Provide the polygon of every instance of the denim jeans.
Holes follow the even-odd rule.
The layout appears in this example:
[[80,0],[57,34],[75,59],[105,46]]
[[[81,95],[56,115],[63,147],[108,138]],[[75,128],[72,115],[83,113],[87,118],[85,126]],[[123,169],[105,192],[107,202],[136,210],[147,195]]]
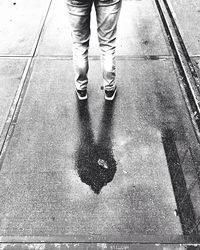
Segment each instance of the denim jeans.
[[106,90],[113,90],[116,84],[115,80],[116,76],[115,49],[117,24],[121,7],[122,0],[67,0],[67,5],[69,14],[69,18],[71,26],[73,47],[73,60],[75,76],[75,85],[78,90],[83,90],[87,88],[88,79],[87,75],[89,67],[88,60],[88,54],[90,35],[90,17],[92,5],[94,4],[96,13],[98,39],[101,52],[101,62],[103,73],[103,85]]

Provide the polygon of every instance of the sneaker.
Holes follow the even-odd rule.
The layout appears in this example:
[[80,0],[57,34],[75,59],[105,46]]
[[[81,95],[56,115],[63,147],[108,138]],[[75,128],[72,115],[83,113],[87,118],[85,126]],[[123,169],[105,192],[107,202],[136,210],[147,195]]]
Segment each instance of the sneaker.
[[78,97],[79,100],[86,100],[87,98],[87,90],[86,89],[84,90],[77,90],[76,88],[76,93]]
[[117,90],[116,86],[114,89],[110,91],[106,90],[105,91],[105,99],[108,100],[114,100]]

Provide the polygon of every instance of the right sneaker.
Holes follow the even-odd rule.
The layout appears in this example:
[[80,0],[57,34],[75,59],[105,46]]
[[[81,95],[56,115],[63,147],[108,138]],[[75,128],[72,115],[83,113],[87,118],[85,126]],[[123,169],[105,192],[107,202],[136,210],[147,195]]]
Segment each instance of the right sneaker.
[[86,100],[87,98],[87,90],[86,89],[84,90],[77,90],[76,88],[76,93],[78,97],[79,100]]
[[116,86],[114,89],[109,91],[107,90],[105,90],[105,99],[108,100],[114,100],[117,90]]

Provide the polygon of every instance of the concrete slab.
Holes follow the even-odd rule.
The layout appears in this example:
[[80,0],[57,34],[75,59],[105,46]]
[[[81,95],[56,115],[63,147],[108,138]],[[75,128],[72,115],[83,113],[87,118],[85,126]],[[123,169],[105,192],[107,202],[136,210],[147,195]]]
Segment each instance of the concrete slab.
[[190,56],[199,55],[200,55],[200,30],[196,27],[199,27],[200,19],[200,8],[199,1],[197,0],[188,1],[186,0],[182,0],[181,2],[176,0],[169,0],[170,3],[176,16],[177,23],[179,28],[185,44]]
[[[132,0],[134,1],[123,1],[118,30],[117,49],[118,55],[169,55],[169,53],[164,36],[164,32],[155,6],[153,0],[149,1],[144,0],[140,1]],[[72,55],[71,46],[71,41],[70,28],[68,19],[67,8],[65,5],[65,1],[60,1],[54,0],[51,10],[49,14],[39,47],[38,52],[39,55],[52,55],[61,56]],[[96,26],[95,13],[93,8],[92,15],[91,26],[92,32],[90,46],[90,55],[99,55],[98,41],[96,31]]]
[[0,21],[1,25],[0,30],[1,41],[0,46],[0,55],[28,55],[30,54],[37,35],[39,31],[41,24],[42,19],[46,13],[50,0],[42,0],[44,1],[36,0],[32,0],[28,1],[24,0],[14,1],[6,1],[0,0]]
[[194,58],[193,57],[192,62],[194,65],[198,75],[199,78],[200,76],[200,58]]
[[105,103],[100,86],[102,81],[99,72],[100,62],[96,60],[91,61],[89,92],[89,102],[81,105],[77,101],[74,91],[72,64],[70,60],[49,60],[41,59],[36,61],[24,101],[13,136],[10,142],[0,175],[1,189],[0,188],[1,204],[0,210],[1,218],[0,235],[5,236],[57,236],[61,235],[74,237],[99,235],[114,236],[116,239],[136,235],[150,235],[161,236],[182,234],[179,218],[174,213],[176,206],[161,138],[162,130],[168,128],[175,130],[177,134],[186,133],[182,119],[187,113],[173,69],[173,63],[169,61],[136,61],[124,60],[118,61],[118,81],[119,89],[117,98],[113,105]]
[[25,67],[27,60],[28,59],[10,59],[0,58],[0,101],[0,135],[1,133],[7,117],[13,100],[18,87]]
[[[58,249],[62,250],[69,249],[77,250],[75,249],[82,250],[100,250],[104,249],[111,250],[116,249],[137,250],[186,250],[187,246],[173,244],[173,245],[167,245],[143,244],[113,244],[99,243],[95,244],[79,243],[80,244],[74,243],[67,243],[59,244],[57,243],[53,244],[47,243],[33,244],[35,243],[29,244],[18,244],[14,243],[16,244],[0,244],[0,247],[5,250],[19,250],[23,249],[24,250],[34,249],[53,250]],[[197,249],[195,246],[193,249]]]

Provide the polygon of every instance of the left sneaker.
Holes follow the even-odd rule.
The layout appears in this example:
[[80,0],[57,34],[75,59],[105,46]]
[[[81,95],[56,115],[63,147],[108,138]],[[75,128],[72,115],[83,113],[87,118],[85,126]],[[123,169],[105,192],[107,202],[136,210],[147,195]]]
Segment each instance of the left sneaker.
[[77,90],[76,88],[76,93],[78,97],[79,100],[86,100],[87,98],[87,89],[83,90]]
[[110,101],[114,100],[115,96],[116,96],[117,88],[115,87],[114,89],[109,91],[107,90],[105,90],[105,98],[106,100],[110,100]]

